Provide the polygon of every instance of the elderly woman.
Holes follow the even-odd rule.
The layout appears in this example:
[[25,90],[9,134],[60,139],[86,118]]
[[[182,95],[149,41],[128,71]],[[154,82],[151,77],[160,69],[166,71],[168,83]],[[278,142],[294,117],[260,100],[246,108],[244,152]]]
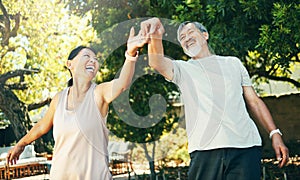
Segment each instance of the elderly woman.
[[56,94],[51,102],[49,109],[45,115],[10,151],[7,156],[8,163],[14,164],[26,146],[46,133],[53,127],[53,134],[55,142],[52,164],[50,175],[51,179],[65,180],[68,179],[74,180],[79,179],[96,179],[101,180],[112,179],[108,166],[108,154],[107,150],[108,138],[108,130],[106,126],[106,122],[109,104],[130,85],[134,73],[135,63],[138,58],[138,48],[143,46],[146,42],[142,40],[140,34],[136,36],[133,28],[131,28],[127,44],[127,50],[125,54],[126,59],[119,77],[109,82],[98,84],[92,82],[98,71],[99,65],[94,51],[90,47],[80,46],[71,51],[68,60],[66,64],[72,75],[72,81],[71,86]]

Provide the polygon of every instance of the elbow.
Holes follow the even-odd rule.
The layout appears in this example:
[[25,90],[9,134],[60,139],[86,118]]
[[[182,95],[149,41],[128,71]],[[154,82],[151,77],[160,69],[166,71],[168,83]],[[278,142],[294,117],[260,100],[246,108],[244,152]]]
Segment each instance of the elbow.
[[247,106],[250,112],[256,116],[263,110],[263,105],[259,99],[257,100],[259,101],[255,101],[247,103]]
[[125,91],[130,88],[131,82],[130,80],[129,82],[123,85],[120,90],[121,92],[121,93]]
[[128,90],[130,86],[129,85],[127,86],[123,86],[125,87],[121,88],[121,93],[127,90],[127,88]]
[[152,68],[156,69],[155,63],[154,63],[151,61],[149,61],[149,66]]
[[150,61],[149,64],[150,67],[158,71],[160,70],[158,65],[156,64],[158,63],[154,63]]
[[156,70],[160,69],[159,68],[159,65],[161,65],[163,61],[162,62],[163,58],[163,57],[160,56],[162,55],[151,54],[150,56],[149,54],[149,58],[148,56],[149,60],[148,63],[150,67]]

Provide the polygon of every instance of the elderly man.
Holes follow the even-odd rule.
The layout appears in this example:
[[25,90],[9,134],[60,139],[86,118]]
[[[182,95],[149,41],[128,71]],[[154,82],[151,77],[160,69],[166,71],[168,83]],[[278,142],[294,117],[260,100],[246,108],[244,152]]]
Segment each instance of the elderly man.
[[186,129],[188,137],[188,145],[191,161],[188,174],[190,180],[210,180],[227,179],[259,180],[261,173],[260,169],[261,161],[261,149],[262,142],[257,128],[247,111],[247,107],[252,114],[263,126],[270,135],[277,159],[280,161],[279,166],[282,167],[287,163],[289,158],[288,149],[283,142],[280,131],[276,126],[268,109],[262,100],[258,97],[251,84],[250,78],[246,69],[238,58],[230,56],[223,56],[215,55],[210,49],[208,44],[209,34],[206,28],[201,24],[197,22],[185,22],[180,25],[177,33],[178,39],[184,51],[191,59],[187,61],[177,60],[173,61],[169,58],[164,56],[162,40],[162,36],[164,32],[164,27],[158,18],[151,18],[141,23],[141,30],[143,35],[149,38],[148,45],[149,65],[156,70],[167,79],[178,85],[182,94],[185,109],[186,125]]

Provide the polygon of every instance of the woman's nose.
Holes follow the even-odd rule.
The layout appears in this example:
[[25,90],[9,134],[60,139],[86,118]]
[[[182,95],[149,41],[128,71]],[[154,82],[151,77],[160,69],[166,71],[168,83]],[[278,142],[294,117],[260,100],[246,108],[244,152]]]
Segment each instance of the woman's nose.
[[93,63],[95,63],[95,59],[94,58],[90,58],[89,61]]

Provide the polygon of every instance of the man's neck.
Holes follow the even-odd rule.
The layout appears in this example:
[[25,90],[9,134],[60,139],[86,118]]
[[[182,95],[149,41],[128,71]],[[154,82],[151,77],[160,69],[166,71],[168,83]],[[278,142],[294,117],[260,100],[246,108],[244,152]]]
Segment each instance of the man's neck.
[[202,53],[200,53],[200,54],[196,56],[191,58],[193,60],[199,60],[203,58],[208,57],[213,55],[210,51],[206,51]]

